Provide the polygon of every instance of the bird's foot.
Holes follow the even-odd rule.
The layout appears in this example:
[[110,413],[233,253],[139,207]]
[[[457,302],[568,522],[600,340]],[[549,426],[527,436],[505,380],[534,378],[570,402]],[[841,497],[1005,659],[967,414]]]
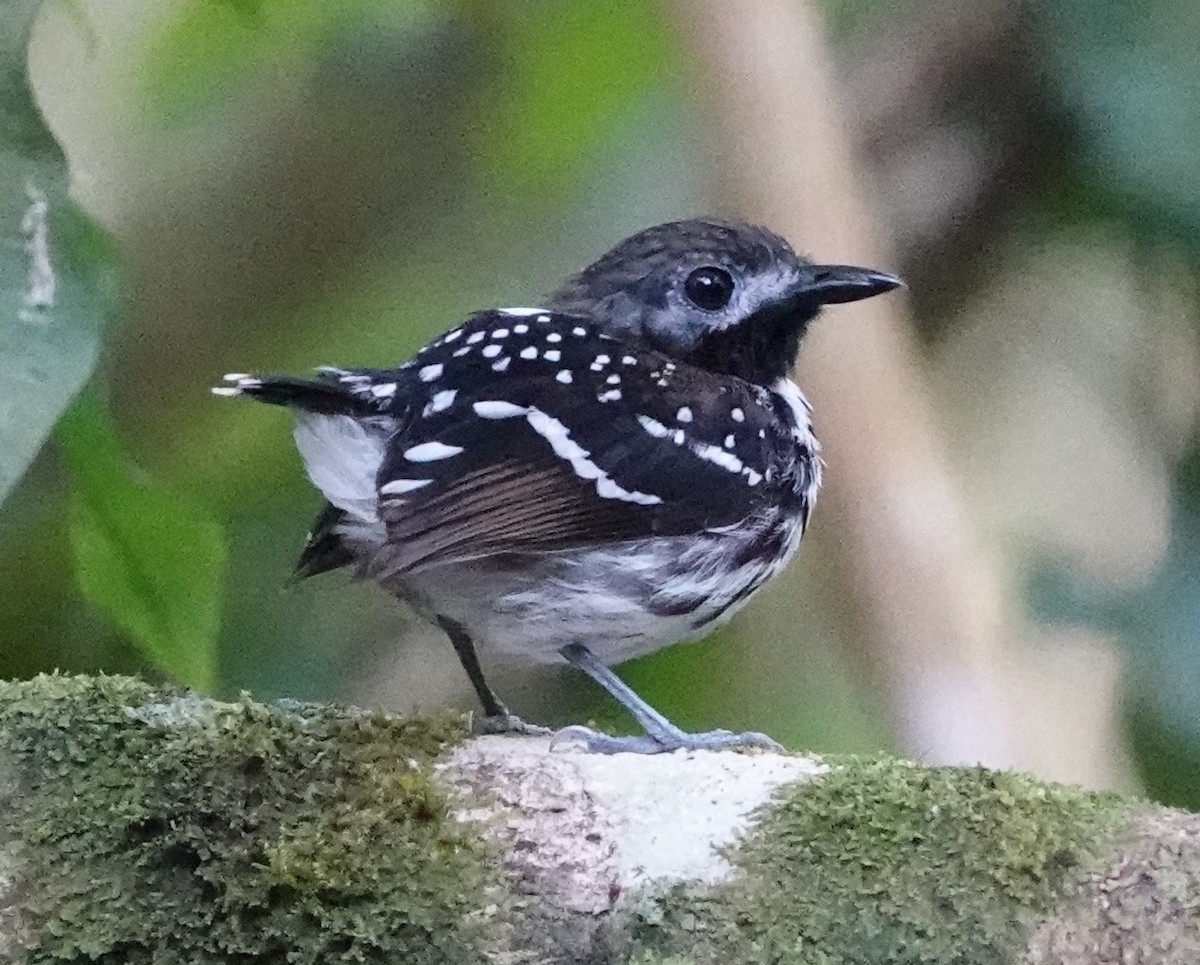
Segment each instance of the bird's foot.
[[689,733],[676,728],[653,735],[647,734],[632,736],[612,736],[581,725],[572,725],[557,731],[552,738],[551,749],[564,741],[576,743],[589,753],[613,754],[622,753],[652,754],[683,750],[722,750],[750,748],[781,752],[783,747],[765,734],[754,732],[735,733],[725,730],[716,730],[699,733]]
[[478,734],[493,735],[546,736],[554,733],[550,728],[526,722],[519,717],[505,710],[503,712],[486,716],[474,717],[472,730]]

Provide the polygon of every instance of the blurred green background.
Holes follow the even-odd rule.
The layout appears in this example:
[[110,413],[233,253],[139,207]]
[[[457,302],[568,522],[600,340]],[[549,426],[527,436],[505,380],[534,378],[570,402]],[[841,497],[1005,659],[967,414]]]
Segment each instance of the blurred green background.
[[[0,112],[0,207],[5,213],[0,288],[8,286],[0,337],[15,374],[0,394],[5,472],[21,472],[20,427],[54,423],[104,343],[88,388],[0,506],[0,674],[13,678],[55,668],[168,676],[217,693],[337,699],[403,708],[473,702],[450,647],[382,593],[335,575],[289,587],[286,580],[318,502],[303,476],[284,413],[214,400],[207,388],[226,371],[305,371],[317,364],[389,365],[475,308],[530,303],[624,235],[660,220],[732,209],[715,168],[731,151],[699,90],[714,69],[685,38],[705,6],[640,0],[417,1],[413,0],[57,0],[41,6],[28,51],[33,97],[70,163],[70,194],[107,237],[76,215],[51,223],[61,259],[59,312],[76,340],[43,344],[14,294],[25,282],[34,180],[62,181],[62,167],[13,83]],[[1200,807],[1200,343],[1195,294],[1200,232],[1200,6],[1180,0],[1047,0],[1043,3],[824,0],[823,14],[844,115],[882,224],[909,282],[921,377],[959,494],[1004,590],[1004,699],[1022,726],[1013,761],[1053,777],[1144,790],[1167,802]],[[798,749],[925,752],[893,728],[888,681],[869,654],[904,641],[864,643],[855,601],[829,562],[834,535],[818,511],[815,539],[787,577],[714,638],[623,667],[644,695],[684,726],[766,730]],[[628,726],[602,696],[564,672],[495,666],[494,685],[525,718]],[[38,6],[7,0],[7,76],[25,66],[21,18]]]

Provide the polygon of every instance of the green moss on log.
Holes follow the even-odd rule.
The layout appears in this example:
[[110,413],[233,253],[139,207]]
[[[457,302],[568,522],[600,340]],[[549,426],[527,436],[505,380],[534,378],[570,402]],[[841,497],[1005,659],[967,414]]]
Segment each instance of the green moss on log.
[[304,705],[215,702],[121,678],[44,676],[29,682],[0,684],[0,829],[0,873],[13,880],[28,962],[185,963],[232,962],[395,962],[461,965],[479,960],[481,939],[471,913],[481,906],[487,857],[446,817],[447,803],[430,779],[433,761],[466,733],[461,719],[449,716],[416,721],[390,715]]
[[696,965],[751,963],[822,965],[991,965],[1019,961],[1036,925],[1079,891],[1088,874],[1112,859],[1118,837],[1127,824],[1131,801],[1038,782],[1029,776],[970,768],[933,768],[904,762],[843,759],[821,778],[787,790],[752,832],[729,854],[738,870],[733,882],[711,889],[680,887],[641,904],[632,933],[634,953],[648,962],[685,948]]

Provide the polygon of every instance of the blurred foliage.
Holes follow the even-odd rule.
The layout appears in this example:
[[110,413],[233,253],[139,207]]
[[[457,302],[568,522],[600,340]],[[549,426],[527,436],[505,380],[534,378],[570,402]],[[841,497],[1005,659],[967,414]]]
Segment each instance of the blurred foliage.
[[[447,646],[421,650],[417,625],[381,593],[336,577],[282,590],[317,501],[304,479],[282,413],[212,401],[206,387],[225,370],[302,370],[321,362],[376,365],[398,360],[471,309],[530,301],[628,231],[664,218],[720,208],[695,82],[702,73],[673,29],[684,5],[536,0],[499,4],[475,0],[178,0],[160,6],[109,67],[114,105],[96,123],[122,126],[131,156],[98,173],[107,192],[127,191],[116,230],[125,257],[123,322],[99,378],[111,417],[89,400],[63,425],[61,455],[43,454],[0,510],[0,585],[17,586],[0,622],[0,674],[21,676],[52,667],[160,670],[216,692],[410,702],[470,697]],[[996,218],[979,249],[987,263],[1010,234],[1029,244],[1066,223],[1099,222],[1143,245],[1178,245],[1194,259],[1200,224],[1200,182],[1190,169],[1200,150],[1200,61],[1192,54],[1200,8],[1168,0],[1055,0],[1028,10],[1032,65],[1060,136],[1041,161],[1054,176],[1029,191],[1021,218]],[[63,202],[65,163],[29,100],[21,52],[33,3],[0,6],[0,342],[11,376],[0,390],[0,492],[19,475],[93,368],[110,297],[109,256],[97,231]],[[867,752],[889,742],[881,702],[855,661],[844,600],[827,598],[809,555],[795,571],[807,604],[779,588],[710,641],[636,661],[622,673],[685,726],[767,729],[794,746]],[[1127,641],[1134,669],[1129,699],[1132,745],[1146,783],[1161,798],[1200,807],[1189,764],[1200,756],[1199,547],[1186,534],[1200,515],[1200,447],[1179,468],[1175,542],[1154,586],[1128,597],[1085,581],[1070,560],[1029,552],[1032,609],[1045,620],[1087,623]],[[60,237],[61,342],[46,342],[47,329],[17,325],[26,262],[19,225],[29,207],[29,180],[50,199],[50,231]],[[524,714],[622,724],[608,702],[585,683],[537,679]],[[922,9],[906,0],[827,0],[833,36],[857,42]],[[941,304],[962,304],[984,279],[950,273]],[[115,14],[99,3],[81,3],[104,49]],[[69,63],[46,83],[71,88]],[[37,392],[18,381],[23,371],[38,375]]]
[[405,36],[420,32],[436,18],[436,6],[417,0],[353,0],[334,4],[313,0],[215,0],[182,4],[161,31],[150,37],[143,52],[142,93],[148,113],[175,128],[201,122],[205,115],[225,113],[232,99],[239,99],[256,77],[265,73],[288,78],[290,83],[311,82],[337,51],[348,45],[358,47],[360,56],[371,35]]
[[[1200,266],[1200,182],[1196,175],[1196,159],[1200,154],[1200,64],[1194,53],[1200,30],[1200,6],[1168,0],[1135,3],[1124,0],[1057,0],[1039,7],[1042,47],[1063,113],[1073,121],[1074,150],[1060,158],[1045,209],[1068,221],[1112,224],[1144,252],[1148,273],[1162,251],[1179,247],[1185,264]],[[1118,593],[1082,578],[1068,564],[1045,557],[1036,564],[1030,584],[1035,609],[1043,618],[1096,627],[1126,642],[1131,666],[1126,712],[1135,763],[1150,792],[1161,801],[1200,809],[1200,786],[1195,778],[1200,756],[1200,539],[1200,443],[1197,439],[1178,466],[1174,530],[1170,550],[1153,584],[1138,593]]]
[[1177,236],[1200,254],[1200,181],[1196,176],[1196,159],[1200,144],[1200,63],[1195,55],[1200,29],[1200,6],[1192,3],[1164,0],[1135,3],[1124,0],[1057,0],[1040,8],[1046,23],[1046,51],[1060,91],[1062,105],[1073,114],[1086,149],[1074,158],[1087,177],[1090,192],[1117,205],[1117,215],[1135,236],[1146,238],[1166,232]]
[[1153,691],[1152,687],[1142,687],[1131,699],[1126,709],[1131,742],[1135,749],[1138,772],[1149,795],[1163,804],[1194,810],[1200,801],[1200,743],[1194,732],[1181,732],[1177,727],[1178,719],[1174,713],[1164,714],[1145,699]]
[[675,54],[654,9],[636,0],[614,2],[560,4],[552,15],[516,18],[479,3],[471,12],[484,15],[481,21],[500,62],[501,82],[487,100],[487,114],[492,120],[477,150],[491,189],[520,203],[530,194],[549,190],[560,194],[576,180],[581,160],[601,148],[611,127],[653,86]]
[[1139,591],[1121,594],[1080,577],[1066,562],[1040,558],[1029,572],[1029,596],[1035,612],[1042,620],[1091,626],[1126,642],[1131,663],[1130,686],[1124,704],[1138,773],[1150,794],[1163,803],[1194,809],[1200,807],[1200,528],[1186,505],[1177,510],[1180,519],[1170,551],[1154,582]]

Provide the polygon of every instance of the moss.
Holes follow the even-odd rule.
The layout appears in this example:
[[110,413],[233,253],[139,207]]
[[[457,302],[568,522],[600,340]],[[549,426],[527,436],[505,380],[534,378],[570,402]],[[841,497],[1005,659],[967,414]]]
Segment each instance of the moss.
[[761,823],[729,854],[740,872],[731,883],[709,890],[679,887],[639,908],[633,932],[634,951],[685,949],[699,963],[803,963],[807,965],[981,965],[1017,962],[1037,923],[1077,891],[1090,873],[1112,855],[1119,831],[1127,826],[1130,801],[1042,783],[1024,775],[965,768],[933,768],[895,761],[845,759],[819,780],[787,789]]
[[129,679],[44,676],[30,682],[0,684],[0,804],[10,873],[15,870],[29,962],[345,962],[468,963],[480,959],[478,927],[468,915],[480,904],[486,859],[445,817],[447,803],[428,779],[435,757],[466,733],[457,717],[411,720],[390,715],[297,705],[262,706],[247,699],[225,704],[158,690]]

